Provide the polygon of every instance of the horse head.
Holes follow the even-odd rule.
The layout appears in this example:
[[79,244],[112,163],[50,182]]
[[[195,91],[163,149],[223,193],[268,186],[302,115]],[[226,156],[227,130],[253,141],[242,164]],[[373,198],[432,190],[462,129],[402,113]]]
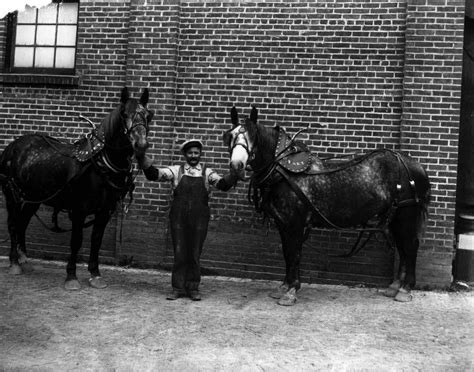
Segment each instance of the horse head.
[[148,88],[144,90],[140,99],[138,100],[131,98],[130,97],[127,87],[124,87],[121,94],[120,116],[123,127],[123,132],[126,136],[137,158],[142,158],[144,155],[149,145],[147,137],[149,132],[149,124],[153,117],[154,113],[147,108],[149,97],[149,93]]
[[224,144],[228,147],[230,156],[230,165],[233,170],[238,172],[242,176],[245,168],[246,168],[249,161],[252,158],[254,146],[254,138],[251,137],[252,130],[256,125],[258,115],[255,107],[253,106],[251,118],[246,119],[245,124],[239,124],[238,114],[236,108],[232,107],[230,115],[233,128],[225,132],[223,138]]
[[258,110],[253,106],[250,115],[246,120],[244,124],[239,124],[238,114],[236,108],[232,107],[230,115],[233,128],[225,132],[223,140],[225,145],[228,146],[230,157],[230,167],[242,176],[245,169],[255,170],[269,164],[272,160],[275,143],[275,135],[272,130],[258,124]]

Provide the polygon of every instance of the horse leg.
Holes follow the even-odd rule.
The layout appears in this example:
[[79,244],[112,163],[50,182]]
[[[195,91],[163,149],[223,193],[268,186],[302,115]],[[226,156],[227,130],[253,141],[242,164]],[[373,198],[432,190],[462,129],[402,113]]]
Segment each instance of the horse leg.
[[[290,268],[289,263],[290,262],[286,249],[286,245],[285,246],[282,242],[282,248],[285,264],[285,277],[281,285],[275,290],[269,294],[270,297],[275,299],[279,299],[284,296],[287,291],[289,290],[288,278],[289,266]],[[282,241],[283,243],[283,238]]]
[[39,204],[23,204],[20,211],[18,220],[16,234],[17,232],[18,254],[18,261],[21,267],[24,272],[29,272],[33,271],[33,267],[31,265],[27,260],[26,247],[26,230],[30,222],[32,217],[39,208]]
[[81,287],[76,275],[76,270],[77,256],[80,248],[81,248],[83,240],[83,225],[85,220],[85,216],[74,212],[70,215],[72,223],[71,242],[70,244],[71,248],[71,253],[68,261],[67,268],[67,275],[65,283],[65,290],[79,290]]
[[295,224],[294,228],[290,230],[284,229],[279,229],[281,237],[284,252],[286,252],[285,257],[287,269],[286,277],[285,279],[288,285],[288,289],[284,295],[278,300],[277,304],[284,306],[291,306],[295,304],[297,300],[296,292],[301,288],[300,275],[300,268],[299,268],[301,256],[302,246],[306,234],[304,234],[304,226],[301,224]]
[[99,213],[95,215],[95,220],[91,236],[91,247],[89,260],[88,269],[91,275],[89,282],[90,286],[94,288],[101,289],[106,288],[107,284],[100,274],[99,269],[99,251],[101,246],[104,233],[107,224],[109,220],[109,211],[105,211]]
[[19,263],[19,256],[18,245],[17,232],[19,216],[21,207],[19,203],[16,203],[12,200],[13,196],[8,193],[5,193],[6,199],[6,205],[8,214],[7,221],[8,230],[10,238],[10,252],[9,256],[10,262],[9,274],[14,275],[19,275],[23,273],[23,272]]
[[392,232],[398,249],[400,253],[399,283],[400,287],[394,299],[400,302],[410,302],[412,299],[411,291],[414,287],[416,283],[416,263],[418,250],[420,241],[421,225],[420,221],[421,217],[420,207],[403,207],[398,212],[396,217],[392,223]]
[[405,254],[401,246],[397,246],[397,251],[399,255],[399,259],[398,268],[394,276],[394,280],[389,286],[383,293],[385,296],[394,298],[400,290],[402,281],[405,279],[406,273],[406,259]]

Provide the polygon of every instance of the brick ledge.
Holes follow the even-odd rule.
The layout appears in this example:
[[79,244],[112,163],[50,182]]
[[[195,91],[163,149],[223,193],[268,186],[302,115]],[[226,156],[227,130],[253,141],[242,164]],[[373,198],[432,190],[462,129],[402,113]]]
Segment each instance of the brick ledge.
[[0,83],[5,84],[20,84],[41,85],[72,86],[78,86],[80,83],[80,76],[76,75],[67,75],[39,74],[10,73],[9,73],[0,73]]

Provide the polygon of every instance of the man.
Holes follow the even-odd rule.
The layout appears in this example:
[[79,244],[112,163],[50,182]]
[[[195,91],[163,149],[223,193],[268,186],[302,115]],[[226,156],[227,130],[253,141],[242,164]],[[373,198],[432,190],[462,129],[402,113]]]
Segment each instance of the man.
[[227,191],[237,182],[238,176],[232,173],[222,177],[212,170],[200,163],[203,144],[198,140],[193,139],[183,143],[180,148],[185,160],[183,164],[156,169],[149,158],[145,157],[143,161],[142,168],[147,179],[154,181],[171,181],[174,191],[174,195],[170,212],[170,228],[174,252],[174,262],[172,272],[172,290],[167,297],[168,300],[175,300],[186,295],[196,302],[200,300],[199,286],[201,277],[200,272],[200,258],[203,244],[206,238],[210,213],[208,204],[209,186],[213,186],[222,191]]

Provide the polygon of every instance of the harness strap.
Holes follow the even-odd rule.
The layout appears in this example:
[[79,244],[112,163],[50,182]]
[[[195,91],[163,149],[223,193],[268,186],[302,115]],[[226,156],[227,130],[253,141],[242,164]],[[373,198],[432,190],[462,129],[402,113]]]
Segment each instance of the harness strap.
[[277,172],[286,180],[292,189],[295,193],[311,210],[322,218],[326,224],[335,229],[341,230],[343,228],[333,223],[323,215],[321,211],[312,203],[306,195],[296,183],[291,179],[286,171],[282,167],[278,165],[276,168]]
[[[350,229],[341,227],[335,224],[328,219],[324,215],[308,198],[302,191],[300,187],[291,179],[282,167],[277,167],[277,170],[288,183],[297,196],[311,209],[312,213],[316,213],[318,215],[332,228],[337,230],[354,231],[359,231],[358,237],[350,252],[349,252],[338,257],[347,258],[356,254],[365,247],[365,246],[370,240],[376,232],[381,232],[386,240],[389,247],[393,250],[393,246],[387,231],[387,227],[394,215],[398,205],[393,204],[386,219],[383,227],[355,228]],[[369,232],[369,234],[362,244],[360,246],[359,244],[365,232]],[[307,219],[307,224],[311,217],[311,213]],[[307,228],[305,233],[309,234],[309,228]]]
[[[419,204],[417,199],[408,199],[401,201],[396,200],[390,208],[385,219],[383,226],[377,227],[355,228],[345,228],[337,225],[331,221],[311,202],[307,196],[295,182],[291,178],[282,166],[277,166],[276,170],[288,183],[297,196],[309,207],[311,211],[317,215],[330,227],[337,230],[355,231],[366,232],[364,231],[375,232],[381,232],[385,234],[388,226],[393,219],[398,208],[411,206]],[[365,245],[368,241],[367,239],[363,245]],[[369,240],[370,238],[372,235],[369,236]]]

